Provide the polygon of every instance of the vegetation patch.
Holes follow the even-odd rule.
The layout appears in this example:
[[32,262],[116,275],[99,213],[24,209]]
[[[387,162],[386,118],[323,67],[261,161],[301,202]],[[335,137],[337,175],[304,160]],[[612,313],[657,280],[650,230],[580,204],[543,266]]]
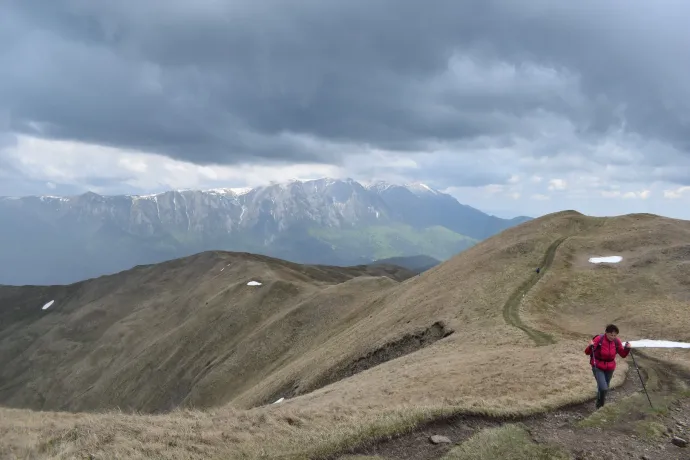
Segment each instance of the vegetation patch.
[[636,430],[637,434],[643,438],[648,441],[658,441],[662,439],[666,433],[666,427],[661,423],[657,421],[651,420],[644,420],[636,423]]
[[419,230],[407,225],[399,224],[381,226],[373,226],[356,229],[339,229],[315,228],[309,230],[310,235],[325,243],[330,244],[336,252],[353,257],[366,258],[372,255],[377,259],[424,254],[440,260],[445,260],[470,247],[478,242],[474,239],[454,232],[444,227],[436,226]]
[[554,445],[537,444],[531,438],[524,425],[520,424],[507,424],[500,427],[484,429],[447,453],[442,459],[447,460],[492,460],[496,459],[525,460],[570,460],[569,454]]
[[[577,423],[581,427],[592,427],[605,428],[610,425],[628,420],[636,420],[645,423],[652,417],[666,414],[671,404],[680,398],[687,397],[689,393],[684,390],[679,390],[666,394],[660,394],[661,382],[658,373],[651,367],[645,367],[644,372],[647,376],[645,384],[653,407],[650,406],[646,396],[642,391],[626,397],[615,403],[606,405]],[[636,372],[633,368],[628,372]],[[632,377],[637,378],[637,374]]]

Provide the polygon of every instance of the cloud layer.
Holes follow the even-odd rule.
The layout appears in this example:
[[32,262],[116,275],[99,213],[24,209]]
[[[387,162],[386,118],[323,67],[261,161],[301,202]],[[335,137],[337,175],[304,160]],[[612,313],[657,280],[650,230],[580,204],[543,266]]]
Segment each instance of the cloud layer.
[[[164,0],[101,2],[82,0],[8,0],[0,19],[0,162],[1,194],[23,193],[38,183],[64,187],[138,190],[220,182],[292,174],[313,175],[346,175],[363,179],[381,177],[427,181],[440,188],[490,190],[500,185],[508,197],[537,197],[532,202],[551,202],[581,183],[584,189],[618,200],[633,192],[638,199],[661,197],[690,184],[690,40],[687,32],[690,4],[681,0],[662,0],[650,3],[619,0],[570,2],[494,0],[438,1],[361,0],[337,1]],[[187,173],[175,175],[161,165],[185,165]]]

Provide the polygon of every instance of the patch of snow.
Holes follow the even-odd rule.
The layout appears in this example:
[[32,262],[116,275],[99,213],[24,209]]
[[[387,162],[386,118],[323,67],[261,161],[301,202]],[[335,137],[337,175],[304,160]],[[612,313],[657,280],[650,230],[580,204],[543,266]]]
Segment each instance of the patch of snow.
[[158,221],[162,223],[162,220],[160,214],[159,202],[158,201],[157,196],[154,196],[153,199],[156,204],[156,208],[157,212]]
[[53,300],[51,300],[51,301],[45,304],[42,308],[42,310],[46,310],[47,309],[53,305],[55,301]]
[[212,189],[204,190],[204,193],[212,194],[217,195],[225,195],[232,194],[232,191],[229,189],[218,188],[216,189]]
[[229,189],[236,195],[239,196],[244,195],[252,191],[254,189],[250,187],[245,187],[243,188],[233,188]]
[[134,201],[143,200],[153,200],[157,202],[157,200],[158,196],[163,195],[163,193],[157,193],[159,194],[138,195],[125,195],[130,198]]
[[317,191],[319,191],[335,184],[340,180],[328,177],[324,177],[319,179],[312,179],[300,181],[304,185],[309,187],[313,187]]
[[242,188],[220,188],[205,190],[203,192],[216,195],[226,196],[230,195],[235,197],[244,195],[248,193],[254,189],[249,187]]
[[182,196],[184,200],[184,205],[185,213],[188,223],[188,232],[190,231],[191,227],[191,222],[188,210],[188,205],[186,197],[183,194]]
[[39,199],[40,200],[44,202],[49,201],[53,201],[68,202],[69,200],[68,198],[48,195],[43,195],[45,196],[40,196]]
[[406,184],[405,187],[406,188],[410,191],[417,194],[420,193],[425,193],[438,194],[439,192],[433,189],[427,185],[422,183],[416,182],[418,183],[414,183]]
[[690,348],[690,343],[678,342],[662,340],[640,339],[642,340],[629,341],[631,347],[636,348]]
[[221,270],[221,272],[225,270],[224,269],[227,267],[223,267]]
[[285,400],[284,399],[286,398],[282,397],[273,403],[271,404],[276,404],[281,402]]
[[600,263],[617,263],[621,261],[623,257],[619,256],[608,256],[604,257],[593,257],[589,258],[589,262],[597,264]]
[[381,192],[395,186],[396,185],[383,181],[376,181],[365,185],[365,189],[369,190],[373,190],[377,192]]
[[262,285],[262,283],[255,281],[251,281],[246,284],[249,286],[258,286]]

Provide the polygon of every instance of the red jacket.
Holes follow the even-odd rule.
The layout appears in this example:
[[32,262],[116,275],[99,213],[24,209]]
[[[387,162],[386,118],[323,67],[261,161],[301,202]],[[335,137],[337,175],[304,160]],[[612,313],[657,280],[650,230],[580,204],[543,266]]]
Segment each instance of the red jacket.
[[[623,345],[620,339],[616,338],[612,342],[604,334],[598,336],[593,339],[596,352],[590,359],[590,364],[604,371],[611,371],[615,370],[616,366],[615,358],[617,353],[624,358],[628,356],[630,349],[626,349]],[[591,356],[592,347],[588,345],[584,353]],[[602,342],[600,347],[598,347],[600,341]]]

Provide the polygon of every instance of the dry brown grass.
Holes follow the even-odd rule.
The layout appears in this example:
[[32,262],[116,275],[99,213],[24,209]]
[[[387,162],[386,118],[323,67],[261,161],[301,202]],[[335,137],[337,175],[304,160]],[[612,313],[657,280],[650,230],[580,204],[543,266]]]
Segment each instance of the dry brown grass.
[[[0,287],[0,404],[37,409],[75,411],[113,409],[153,412],[170,410],[182,404],[191,407],[211,407],[224,403],[254,385],[289,360],[323,341],[354,311],[361,300],[397,285],[396,281],[387,277],[371,277],[368,269],[336,269],[328,267],[305,267],[263,257],[217,253],[208,253],[194,257],[146,267],[65,287]],[[51,298],[56,301],[49,311],[43,311],[39,308]],[[251,279],[265,283],[259,287],[245,285]],[[372,273],[382,273],[378,266]]]
[[[375,437],[403,431],[429,418],[465,411],[492,415],[529,413],[592,397],[595,389],[583,350],[590,336],[600,332],[607,322],[614,321],[620,326],[623,340],[638,338],[690,339],[690,318],[683,303],[690,292],[684,273],[688,259],[679,247],[690,240],[690,223],[645,215],[595,219],[565,211],[529,222],[481,243],[445,263],[399,284],[381,279],[356,279],[329,287],[295,279],[284,281],[291,287],[243,307],[242,315],[259,314],[243,344],[244,359],[237,359],[237,343],[229,341],[205,347],[193,341],[195,351],[205,350],[200,367],[211,357],[219,370],[211,377],[197,378],[200,371],[186,355],[191,347],[171,354],[167,362],[190,364],[191,391],[184,401],[214,408],[201,412],[176,411],[163,415],[73,414],[2,410],[0,417],[2,446],[26,457],[68,458],[74,454],[90,454],[100,458],[307,458],[311,455],[331,453]],[[455,333],[417,351],[319,389],[320,383],[345,365],[407,334],[422,330],[439,320]],[[568,237],[558,250],[553,265],[523,299],[520,308],[522,320],[532,328],[549,332],[558,343],[537,348],[528,335],[503,320],[503,305],[512,293],[531,275],[551,243],[561,237]],[[182,316],[201,338],[223,333],[212,325],[228,326],[220,317],[203,316],[201,308]],[[313,391],[276,405],[251,408],[294,387]],[[597,268],[586,262],[591,255],[624,255],[621,265]],[[686,352],[664,351],[653,355],[688,364]],[[134,396],[142,380],[132,383],[124,379],[119,383]],[[613,384],[622,381],[628,363],[621,360]],[[151,318],[145,329],[150,333],[161,323]],[[146,399],[133,397],[138,408],[146,408]],[[164,345],[170,348],[181,336],[173,335]],[[210,284],[206,290],[220,292],[223,286]]]
[[[523,304],[522,317],[538,328],[558,331],[567,336],[586,338],[602,332],[605,324],[613,321],[620,327],[622,340],[645,338],[690,341],[690,316],[687,308],[690,291],[690,281],[683,274],[690,269],[690,222],[645,215],[630,215],[613,218],[599,218],[600,225],[592,230],[570,237],[559,249],[554,267],[528,295]],[[690,366],[690,354],[676,350],[649,350],[653,356],[666,358],[686,366]],[[624,258],[619,264],[597,265],[587,262],[590,256],[620,255]]]

